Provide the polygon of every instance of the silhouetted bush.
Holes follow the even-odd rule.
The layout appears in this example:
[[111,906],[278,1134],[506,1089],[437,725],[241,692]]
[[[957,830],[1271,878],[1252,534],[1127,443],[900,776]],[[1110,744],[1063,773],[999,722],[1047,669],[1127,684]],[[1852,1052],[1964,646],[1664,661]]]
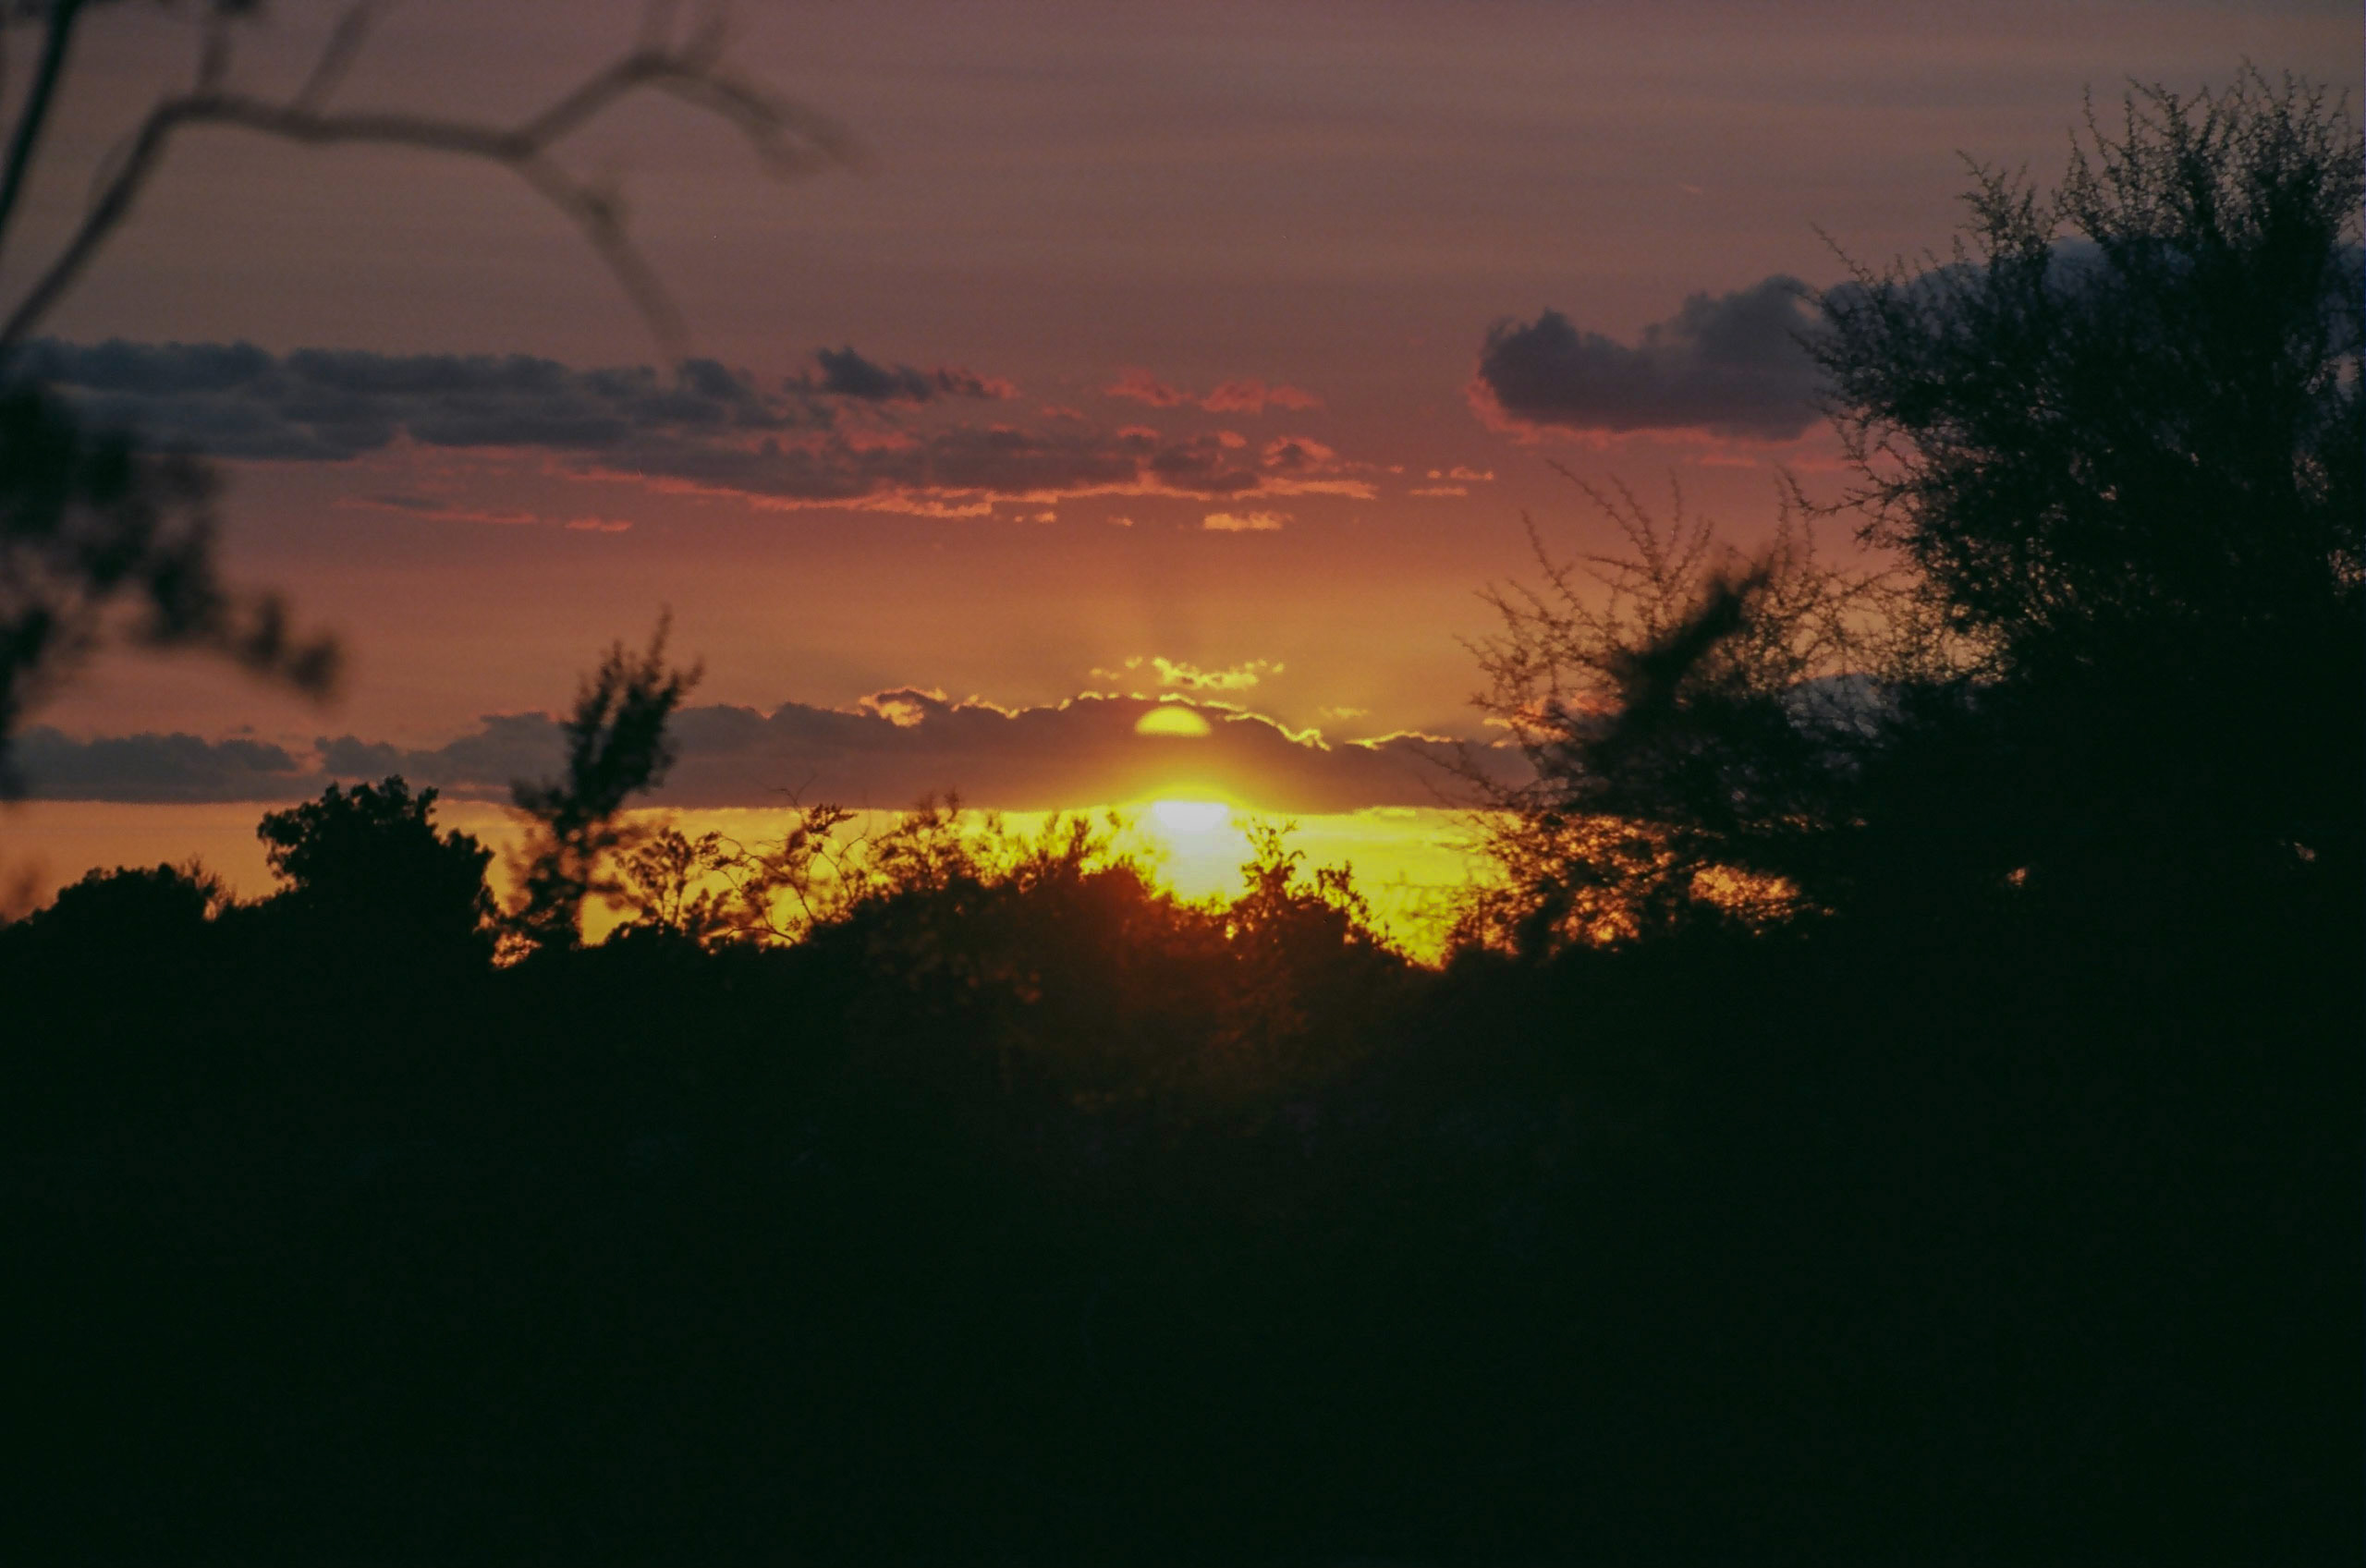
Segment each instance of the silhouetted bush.
[[289,885],[274,902],[281,940],[321,942],[371,948],[373,963],[391,967],[433,961],[437,952],[483,962],[492,955],[494,905],[483,877],[493,854],[470,834],[436,832],[431,817],[438,791],[427,788],[414,796],[399,776],[346,790],[333,784],[319,800],[265,815],[258,827],[272,870]]

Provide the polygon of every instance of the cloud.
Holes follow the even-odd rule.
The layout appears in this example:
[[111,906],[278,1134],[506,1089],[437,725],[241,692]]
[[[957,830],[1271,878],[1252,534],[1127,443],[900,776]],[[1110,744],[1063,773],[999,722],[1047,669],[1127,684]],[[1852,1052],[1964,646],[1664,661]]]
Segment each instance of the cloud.
[[1161,686],[1189,690],[1243,690],[1258,686],[1263,677],[1284,674],[1285,665],[1277,661],[1252,660],[1219,670],[1202,670],[1188,662],[1177,662],[1154,656],[1152,662]]
[[1336,452],[1323,443],[1302,436],[1274,438],[1266,444],[1261,453],[1261,461],[1267,468],[1283,473],[1310,473],[1334,471],[1344,467]]
[[317,793],[328,782],[317,768],[278,746],[244,738],[208,741],[193,735],[148,733],[79,741],[50,726],[32,726],[15,740],[12,761],[32,798],[188,804],[211,802],[288,800]]
[[430,447],[527,446],[578,453],[604,453],[655,435],[719,437],[826,425],[829,411],[798,390],[768,394],[745,374],[707,359],[688,361],[669,377],[643,366],[583,371],[529,356],[387,355],[360,350],[300,349],[278,357],[248,344],[141,344],[115,340],[84,346],[47,339],[28,346],[22,370],[77,400],[99,423],[137,429],[161,442],[187,444],[228,459],[341,460],[384,449],[402,435]]
[[1154,655],[1148,658],[1129,657],[1116,669],[1095,669],[1090,672],[1092,676],[1116,681],[1140,672],[1147,662],[1153,679],[1159,687],[1187,690],[1228,691],[1255,687],[1265,677],[1283,674],[1286,666],[1277,661],[1251,660],[1222,669],[1205,670],[1189,663]]
[[365,496],[339,498],[334,504],[341,509],[393,512],[426,521],[451,522],[507,527],[553,525],[572,531],[619,533],[631,529],[630,520],[585,515],[553,518],[526,509],[477,507],[447,500],[405,492],[384,492]]
[[[1039,425],[938,419],[920,404],[1002,395],[1003,384],[962,371],[879,366],[848,349],[822,354],[822,370],[767,392],[750,376],[710,360],[691,360],[669,379],[643,367],[584,371],[530,357],[412,356],[306,349],[277,357],[251,346],[110,343],[86,347],[44,341],[28,349],[27,371],[47,380],[99,419],[232,458],[334,462],[367,456],[405,438],[428,446],[545,450],[574,475],[741,498],[763,506],[877,509],[940,516],[979,516],[1004,503],[1040,505],[1079,495],[1160,495],[1212,501],[1323,493],[1371,498],[1372,487],[1326,446],[1302,439],[1250,454],[1245,439],[1223,432],[1169,437],[1143,425],[1106,429],[1060,414]],[[355,503],[449,520],[524,523],[535,517],[393,492]]]
[[835,506],[946,516],[982,516],[999,503],[1046,504],[1088,495],[1164,496],[1215,500],[1325,494],[1371,498],[1372,485],[1339,470],[1276,468],[1225,444],[1217,433],[1170,439],[1147,427],[1104,430],[963,424],[914,432],[893,442],[860,442],[835,432],[799,440],[764,440],[752,445],[708,441],[657,440],[585,463],[584,471],[613,479],[653,481],[665,487],[741,497],[762,505],[787,508]]
[[1206,530],[1231,532],[1280,530],[1291,517],[1291,514],[1273,511],[1256,511],[1238,513],[1218,511],[1204,515],[1201,527]]
[[925,403],[946,396],[980,399],[1009,399],[1018,395],[1017,385],[1005,380],[982,378],[966,370],[943,367],[924,372],[908,365],[884,366],[867,359],[848,346],[836,350],[819,348],[814,356],[821,371],[818,377],[810,375],[800,383],[821,394],[869,402]]
[[1261,413],[1269,406],[1300,411],[1321,407],[1321,398],[1303,389],[1282,383],[1269,384],[1257,377],[1226,381],[1202,396],[1173,387],[1140,368],[1128,368],[1109,385],[1102,389],[1104,396],[1133,400],[1162,408],[1191,405],[1208,412]]
[[1773,441],[1794,440],[1816,421],[1817,370],[1796,338],[1813,325],[1803,284],[1777,274],[1749,288],[1722,296],[1693,294],[1672,319],[1648,326],[1633,346],[1579,329],[1557,310],[1546,310],[1532,322],[1501,320],[1488,331],[1470,392],[1474,407],[1489,423],[1524,432],[1552,430],[1615,435],[1641,431],[1698,430],[1718,436]]
[[1104,396],[1133,400],[1161,408],[1177,407],[1191,400],[1188,395],[1160,382],[1146,370],[1129,368],[1121,371],[1116,381],[1102,390]]
[[[1333,746],[1260,715],[1187,699],[1080,696],[1058,704],[1014,710],[909,687],[878,693],[846,710],[787,704],[771,711],[721,705],[686,710],[673,723],[679,758],[656,802],[689,808],[774,804],[785,788],[805,800],[897,808],[931,793],[956,791],[970,804],[1010,809],[1042,809],[1139,799],[1180,787],[1214,788],[1274,811],[1346,811],[1373,805],[1433,805],[1451,782],[1429,759],[1435,748],[1409,735]],[[511,778],[550,773],[563,756],[557,725],[543,714],[487,717],[476,731],[439,748],[407,750],[343,737],[320,743],[325,770],[341,778],[402,775],[462,796],[504,797]],[[1169,707],[1198,716],[1210,729],[1202,740],[1136,732],[1145,715]]]
[[[1186,698],[1079,696],[1056,704],[1014,710],[909,687],[882,692],[843,710],[788,703],[771,711],[713,705],[681,711],[671,724],[679,760],[651,804],[689,808],[774,806],[785,788],[805,801],[895,809],[951,790],[974,806],[1042,810],[1140,800],[1180,790],[1220,791],[1262,810],[1316,813],[1392,805],[1430,806],[1453,794],[1453,780],[1432,760],[1440,749],[1431,739],[1408,734],[1339,743],[1219,702]],[[370,780],[395,773],[457,798],[506,800],[512,779],[551,776],[561,767],[564,736],[549,714],[493,714],[446,745],[419,749],[346,735],[316,741],[314,760],[261,742],[150,735],[77,742],[47,728],[28,731],[19,760],[34,798],[177,801],[280,801],[317,795],[329,780]],[[1152,712],[1205,724],[1204,736],[1137,732]],[[1173,721],[1153,728],[1183,731],[1191,725]]]
[[334,504],[343,510],[390,511],[426,521],[456,522],[505,527],[533,526],[547,521],[540,514],[525,509],[479,507],[447,500],[405,492],[383,492],[366,496],[341,497]]
[[1252,414],[1261,413],[1267,405],[1299,411],[1321,407],[1321,398],[1302,389],[1280,383],[1270,385],[1253,377],[1223,383],[1200,400],[1200,407],[1212,412],[1236,411]]
[[434,784],[464,796],[506,799],[511,781],[552,775],[565,756],[559,725],[547,713],[529,712],[482,716],[476,731],[432,750],[408,749],[382,742],[367,742],[351,735],[320,738],[315,744],[323,772],[336,778],[375,778],[399,772],[415,784]]

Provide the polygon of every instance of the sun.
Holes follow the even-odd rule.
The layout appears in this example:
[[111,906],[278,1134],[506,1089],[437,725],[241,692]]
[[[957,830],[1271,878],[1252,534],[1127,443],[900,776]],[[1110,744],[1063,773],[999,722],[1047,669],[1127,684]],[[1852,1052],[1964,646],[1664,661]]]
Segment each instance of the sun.
[[1214,833],[1230,825],[1230,807],[1223,802],[1182,799],[1160,799],[1153,803],[1151,810],[1165,834],[1173,839]]
[[1224,801],[1197,798],[1165,797],[1151,801],[1145,826],[1165,854],[1162,869],[1166,881],[1181,896],[1192,898],[1236,891],[1240,880],[1239,867],[1250,856],[1247,838],[1234,820],[1232,807]]

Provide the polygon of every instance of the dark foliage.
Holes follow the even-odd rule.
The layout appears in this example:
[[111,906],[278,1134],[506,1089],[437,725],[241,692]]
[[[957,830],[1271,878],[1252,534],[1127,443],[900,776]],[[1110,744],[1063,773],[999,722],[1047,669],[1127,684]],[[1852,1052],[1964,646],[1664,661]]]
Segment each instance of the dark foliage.
[[1984,758],[1982,798],[1909,796],[1896,814],[1924,819],[1949,809],[1986,843],[1982,875],[2114,876],[2164,853],[2176,865],[2327,856],[2349,877],[2360,864],[2359,800],[2366,796],[2366,736],[2356,721],[2366,624],[2366,392],[2362,392],[2360,207],[2366,182],[2356,124],[2315,89],[2247,73],[2224,93],[2186,102],[2158,88],[2130,97],[2119,137],[2097,127],[2050,198],[2008,176],[1980,172],[1971,242],[1936,271],[1865,275],[1823,299],[1829,333],[1819,345],[1839,426],[1859,465],[1868,538],[1911,561],[1923,603],[1957,639],[1957,679],[1919,681],[1898,747],[1900,768],[1928,779],[1922,749]]
[[1506,946],[1617,940],[1688,923],[1789,912],[1957,912],[2024,886],[2044,900],[2160,905],[2216,896],[2221,882],[2348,889],[2365,873],[2366,728],[2358,722],[2366,643],[2366,394],[2361,394],[2360,152],[2354,121],[2312,88],[2246,75],[2218,97],[2133,94],[2119,137],[2094,127],[2055,193],[1981,171],[1968,237],[1948,263],[1868,273],[1823,296],[1815,350],[1859,482],[1845,507],[1897,565],[1878,575],[1820,565],[1796,517],[1757,562],[1719,558],[1704,528],[1654,525],[1625,494],[1594,498],[1629,533],[1634,558],[1565,565],[1543,557],[1544,590],[1498,594],[1505,632],[1479,650],[1493,687],[1481,702],[1511,727],[1538,770],[1535,784],[1498,794],[1497,850],[1513,875],[1469,934]]
[[412,962],[431,962],[436,953],[482,961],[490,957],[493,902],[483,878],[493,854],[470,834],[436,832],[431,815],[438,792],[431,787],[413,796],[401,777],[344,790],[334,784],[319,800],[264,815],[258,828],[272,870],[290,886],[272,905],[290,938],[370,947],[374,962],[388,963],[398,953]]
[[1902,1562],[2356,1561],[2360,1533],[2357,910],[2261,894],[2166,910],[1961,910],[1945,926],[1823,922],[1807,936],[1702,930],[1525,965],[1475,951],[1443,972],[1410,968],[1371,942],[1345,898],[1268,851],[1229,912],[1179,906],[1068,837],[995,847],[936,820],[841,915],[784,947],[639,926],[605,944],[428,971],[387,947],[339,967],[262,918],[302,892],[206,919],[207,889],[170,870],[97,877],[0,936],[9,1022],[0,1105],[11,1258],[11,1406],[32,1441],[0,1534],[20,1561]]
[[120,624],[135,640],[152,646],[199,646],[225,652],[255,670],[317,693],[333,682],[338,659],[333,642],[296,638],[279,600],[235,593],[218,577],[213,549],[216,476],[205,465],[186,456],[149,454],[125,432],[92,433],[64,403],[36,387],[0,387],[0,796],[17,787],[8,768],[8,739],[29,706]]
[[1476,766],[1464,771],[1491,810],[1477,824],[1503,876],[1467,906],[1458,933],[1463,942],[1534,954],[1569,943],[1612,943],[1726,923],[1749,927],[1836,897],[1827,846],[1859,817],[1859,772],[1880,734],[1889,699],[1872,675],[1909,647],[1912,626],[1894,582],[1824,564],[1807,519],[1787,504],[1775,538],[1753,563],[1719,549],[1712,525],[1683,514],[1658,523],[1628,492],[1586,492],[1627,540],[1628,554],[1557,561],[1531,529],[1543,586],[1492,590],[1505,630],[1474,649],[1491,688],[1478,701],[1525,752],[1534,776],[1506,787]]
[[94,869],[61,892],[54,903],[22,924],[25,943],[93,954],[111,948],[123,954],[185,947],[198,939],[205,919],[223,896],[220,884],[198,869],[161,865],[149,869]]
[[594,674],[583,681],[572,713],[561,727],[567,744],[567,774],[560,780],[516,783],[512,799],[536,826],[526,849],[520,905],[512,916],[512,928],[529,945],[569,947],[579,942],[582,904],[593,894],[622,902],[627,891],[612,862],[636,846],[632,830],[619,819],[628,799],[660,784],[675,759],[665,731],[667,719],[701,676],[699,669],[671,670],[664,659],[669,622],[662,617],[647,650],[636,656],[616,643]]

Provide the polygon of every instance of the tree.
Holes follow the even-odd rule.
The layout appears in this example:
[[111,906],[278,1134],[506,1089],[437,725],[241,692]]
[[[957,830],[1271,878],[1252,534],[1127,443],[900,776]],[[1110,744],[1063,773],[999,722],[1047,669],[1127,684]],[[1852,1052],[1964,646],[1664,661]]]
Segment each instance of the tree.
[[2042,195],[2022,177],[1976,166],[1970,230],[1945,266],[1866,271],[1820,298],[1824,331],[1811,346],[1830,380],[1830,408],[1854,464],[1864,539],[1910,562],[1921,608],[1952,634],[1958,657],[1949,701],[1925,700],[1926,719],[1978,731],[1994,801],[2008,805],[1991,872],[2109,852],[2116,858],[2282,856],[2339,848],[2354,864],[2366,771],[2359,722],[2366,403],[2361,403],[2360,149],[2357,124],[2321,90],[2246,70],[2223,92],[2185,99],[2156,86],[2130,92],[2116,134],[2092,115],[2058,188]]
[[[208,648],[314,695],[330,689],[337,669],[335,643],[323,636],[295,637],[277,597],[226,588],[216,562],[214,505],[220,476],[194,455],[145,452],[136,432],[90,430],[82,414],[27,373],[21,350],[126,218],[177,136],[201,127],[235,128],[311,146],[389,145],[490,161],[510,168],[578,226],[641,313],[668,359],[679,361],[686,335],[680,313],[631,240],[618,192],[571,175],[554,154],[567,137],[634,93],[658,92],[720,117],[741,133],[769,170],[781,176],[854,161],[854,143],[833,121],[727,67],[723,13],[711,6],[685,30],[665,0],[652,0],[634,46],[537,112],[505,124],[400,112],[336,110],[331,102],[384,7],[382,0],[355,0],[340,9],[311,70],[293,94],[275,100],[235,90],[227,80],[240,24],[261,9],[257,0],[199,0],[199,55],[192,86],[156,102],[104,166],[80,221],[15,300],[0,300],[0,796],[10,792],[7,741],[27,710],[128,618],[128,639],[148,646]],[[73,47],[100,0],[55,0],[0,7],[0,43],[12,24],[38,20],[43,41],[0,166],[0,254],[5,254]]]
[[21,927],[40,940],[61,942],[121,958],[181,948],[225,903],[227,895],[220,880],[192,860],[183,865],[90,870],[78,882],[61,890],[51,906],[36,913]]
[[285,604],[274,594],[235,591],[221,579],[214,553],[219,473],[190,455],[146,453],[128,432],[91,432],[70,407],[39,386],[0,387],[0,799],[22,789],[9,764],[9,738],[25,712],[128,616],[130,639],[151,647],[199,647],[227,654],[249,668],[317,694],[330,689],[339,657],[333,639],[294,635]]
[[2360,304],[2358,240],[2362,173],[2356,128],[2317,91],[2246,72],[2225,93],[2187,102],[2158,87],[2130,95],[2117,140],[2093,119],[2060,188],[2043,197],[2021,177],[1975,165],[1971,231],[1946,266],[1858,274],[1820,299],[1826,332],[1811,346],[1832,383],[1831,407],[1861,481],[1850,501],[1866,512],[1868,541],[1903,551],[1921,571],[1926,590],[1991,669],[2026,674],[2115,656],[2139,628],[2185,636],[2271,630],[2296,614],[2356,599],[2360,565]]
[[628,892],[617,875],[616,857],[638,846],[642,836],[619,818],[628,798],[660,784],[676,757],[665,731],[670,715],[701,675],[701,668],[669,669],[664,654],[671,620],[661,618],[646,651],[636,656],[615,643],[595,673],[583,681],[572,713],[562,727],[567,745],[566,773],[562,779],[513,784],[513,802],[531,822],[529,839],[521,856],[520,895],[509,920],[514,933],[533,947],[569,948],[579,944],[581,906],[593,894],[622,905]]
[[1656,520],[1626,488],[1604,491],[1577,482],[1628,542],[1628,553],[1557,560],[1529,524],[1543,586],[1489,590],[1503,630],[1471,646],[1490,687],[1473,700],[1520,750],[1531,774],[1507,784],[1466,754],[1458,770],[1484,801],[1473,825],[1500,875],[1466,900],[1455,933],[1459,943],[1539,953],[1567,943],[1607,944],[1738,917],[1749,920],[1827,894],[1816,843],[1848,813],[1850,783],[1877,726],[1878,675],[1906,659],[1896,585],[1882,572],[1835,567],[1820,559],[1809,520],[1787,499],[1775,537],[1753,561],[1720,544],[1713,523],[1686,516],[1680,493],[1668,521]]
[[750,845],[713,831],[690,838],[671,822],[642,833],[617,851],[616,868],[619,901],[635,911],[632,929],[665,931],[705,944],[725,942],[764,943],[795,941],[842,910],[852,892],[848,854],[834,836],[854,813],[829,803],[808,807],[791,803],[790,819],[778,837]]
[[2093,119],[2054,192],[1976,165],[1968,231],[1946,263],[1865,270],[1818,298],[1822,327],[1810,342],[1857,481],[1838,507],[1898,570],[1833,571],[1815,562],[1795,495],[1773,546],[1754,563],[1718,553],[1706,529],[1656,525],[1623,492],[1593,497],[1628,534],[1632,555],[1562,565],[1539,552],[1546,586],[1494,595],[1505,631],[1476,649],[1492,685],[1478,704],[1506,727],[1535,770],[1532,784],[1491,790],[1482,833],[1505,876],[1469,907],[1464,940],[1523,948],[1628,938],[1718,915],[1954,902],[2030,886],[2117,888],[2124,904],[2214,897],[2244,878],[2357,877],[2366,762],[2358,698],[2366,636],[2358,130],[2318,90],[2247,72],[2226,91],[2187,101],[2156,87],[2132,92],[2116,135]]
[[398,775],[348,790],[333,784],[318,800],[264,815],[257,829],[272,871],[290,885],[280,896],[309,930],[326,932],[335,939],[412,951],[428,948],[482,954],[490,946],[486,929],[494,908],[482,877],[493,853],[471,835],[456,831],[438,834],[432,817],[438,792],[432,787],[414,794]]

